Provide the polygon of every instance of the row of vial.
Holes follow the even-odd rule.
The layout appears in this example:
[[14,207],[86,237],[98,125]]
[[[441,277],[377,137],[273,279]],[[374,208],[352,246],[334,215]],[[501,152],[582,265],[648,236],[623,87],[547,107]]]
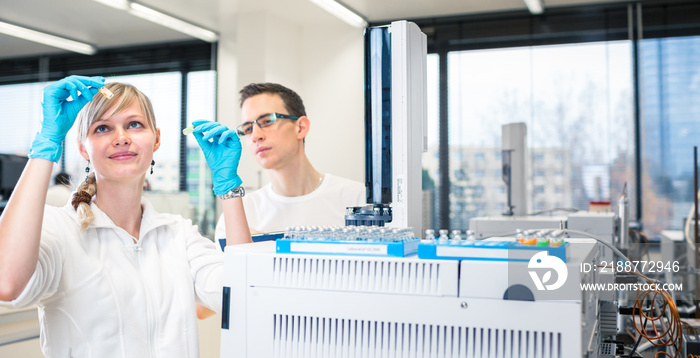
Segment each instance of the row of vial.
[[524,244],[522,245],[543,246],[558,247],[564,244],[564,230],[524,230],[517,229],[515,237],[517,242]]
[[[561,230],[524,230],[516,229],[515,241],[524,245],[558,247],[564,245],[564,232]],[[473,244],[476,240],[475,235],[472,231],[468,230],[463,234],[461,230],[452,230],[451,236],[448,230],[444,229],[439,230],[439,236],[436,238],[434,229],[426,229],[424,239],[437,242],[439,244],[451,244],[455,245],[466,244]]]
[[435,231],[432,229],[425,229],[425,240],[434,241],[440,244],[470,244],[475,242],[475,236],[473,232],[468,230],[463,235],[461,230],[452,230],[451,236],[449,230],[441,229],[438,231],[439,235],[437,238],[435,235]]
[[368,242],[385,241],[397,242],[411,240],[415,239],[413,228],[391,228],[376,226],[355,226],[333,227],[322,227],[312,226],[304,227],[300,226],[298,227],[289,227],[285,229],[284,235],[284,239],[295,240],[335,241],[364,241]]

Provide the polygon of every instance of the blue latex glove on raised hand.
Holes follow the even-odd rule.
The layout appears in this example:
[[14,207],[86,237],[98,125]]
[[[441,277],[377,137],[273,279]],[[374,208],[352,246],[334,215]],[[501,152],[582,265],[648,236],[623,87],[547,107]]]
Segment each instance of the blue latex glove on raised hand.
[[242,181],[237,173],[237,168],[240,160],[242,149],[240,140],[236,132],[219,123],[208,121],[200,120],[192,122],[195,127],[193,133],[205,156],[205,158],[213,176],[213,190],[216,196],[223,195],[241,185]]
[[[45,87],[43,95],[43,118],[41,128],[30,148],[29,158],[41,158],[56,162],[60,159],[62,151],[62,144],[67,133],[73,125],[78,113],[93,97],[97,93],[99,87],[104,87],[105,77],[90,77],[73,75],[60,80]],[[70,95],[72,101],[67,100]]]

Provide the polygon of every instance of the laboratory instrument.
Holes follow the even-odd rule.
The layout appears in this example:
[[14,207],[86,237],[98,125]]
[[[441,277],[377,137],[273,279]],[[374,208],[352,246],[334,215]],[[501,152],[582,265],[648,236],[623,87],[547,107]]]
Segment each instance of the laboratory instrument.
[[599,259],[599,246],[594,240],[567,239],[566,260],[567,280],[555,291],[539,290],[528,272],[532,270],[527,262],[511,261],[422,259],[413,255],[406,257],[384,257],[277,253],[275,243],[271,241],[231,246],[225,249],[224,301],[222,317],[221,353],[223,357],[447,357],[601,357],[602,340],[600,326],[615,326],[615,317],[602,316],[599,312],[611,312],[599,308],[600,298],[596,292],[580,291],[579,283],[596,283],[599,276],[583,272],[578,268],[583,262],[593,266]]
[[422,205],[421,180],[422,176],[421,155],[427,148],[427,66],[427,37],[415,23],[404,21],[394,21],[390,25],[368,28],[365,32],[365,124],[366,160],[365,165],[367,205],[362,207],[349,208],[346,217],[346,225],[372,225],[396,227],[412,227],[422,234]]

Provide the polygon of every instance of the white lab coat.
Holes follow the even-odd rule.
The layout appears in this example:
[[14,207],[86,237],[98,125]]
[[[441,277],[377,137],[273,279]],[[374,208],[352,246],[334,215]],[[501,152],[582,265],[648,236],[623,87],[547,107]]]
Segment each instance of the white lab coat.
[[46,199],[46,204],[53,206],[62,206],[66,204],[71,198],[72,192],[70,188],[65,185],[57,184],[48,188]]
[[37,268],[21,295],[14,301],[0,303],[12,307],[23,307],[38,304],[41,327],[40,338],[43,352],[48,357],[124,357],[197,357],[199,353],[195,301],[220,313],[222,296],[223,256],[211,241],[201,236],[191,221],[175,215],[156,213],[146,199],[142,199],[143,215],[138,243],[134,244],[131,236],[124,230],[114,225],[110,218],[95,205],[91,206],[96,219],[84,232],[80,232],[76,213],[69,204],[63,207],[46,206]]

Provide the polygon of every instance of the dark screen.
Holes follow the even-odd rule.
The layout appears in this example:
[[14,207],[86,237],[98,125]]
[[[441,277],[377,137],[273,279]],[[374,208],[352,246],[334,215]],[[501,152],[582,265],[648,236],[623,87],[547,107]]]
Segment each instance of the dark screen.
[[28,160],[27,156],[22,156],[10,154],[0,154],[0,196],[2,196],[2,200],[8,200]]

